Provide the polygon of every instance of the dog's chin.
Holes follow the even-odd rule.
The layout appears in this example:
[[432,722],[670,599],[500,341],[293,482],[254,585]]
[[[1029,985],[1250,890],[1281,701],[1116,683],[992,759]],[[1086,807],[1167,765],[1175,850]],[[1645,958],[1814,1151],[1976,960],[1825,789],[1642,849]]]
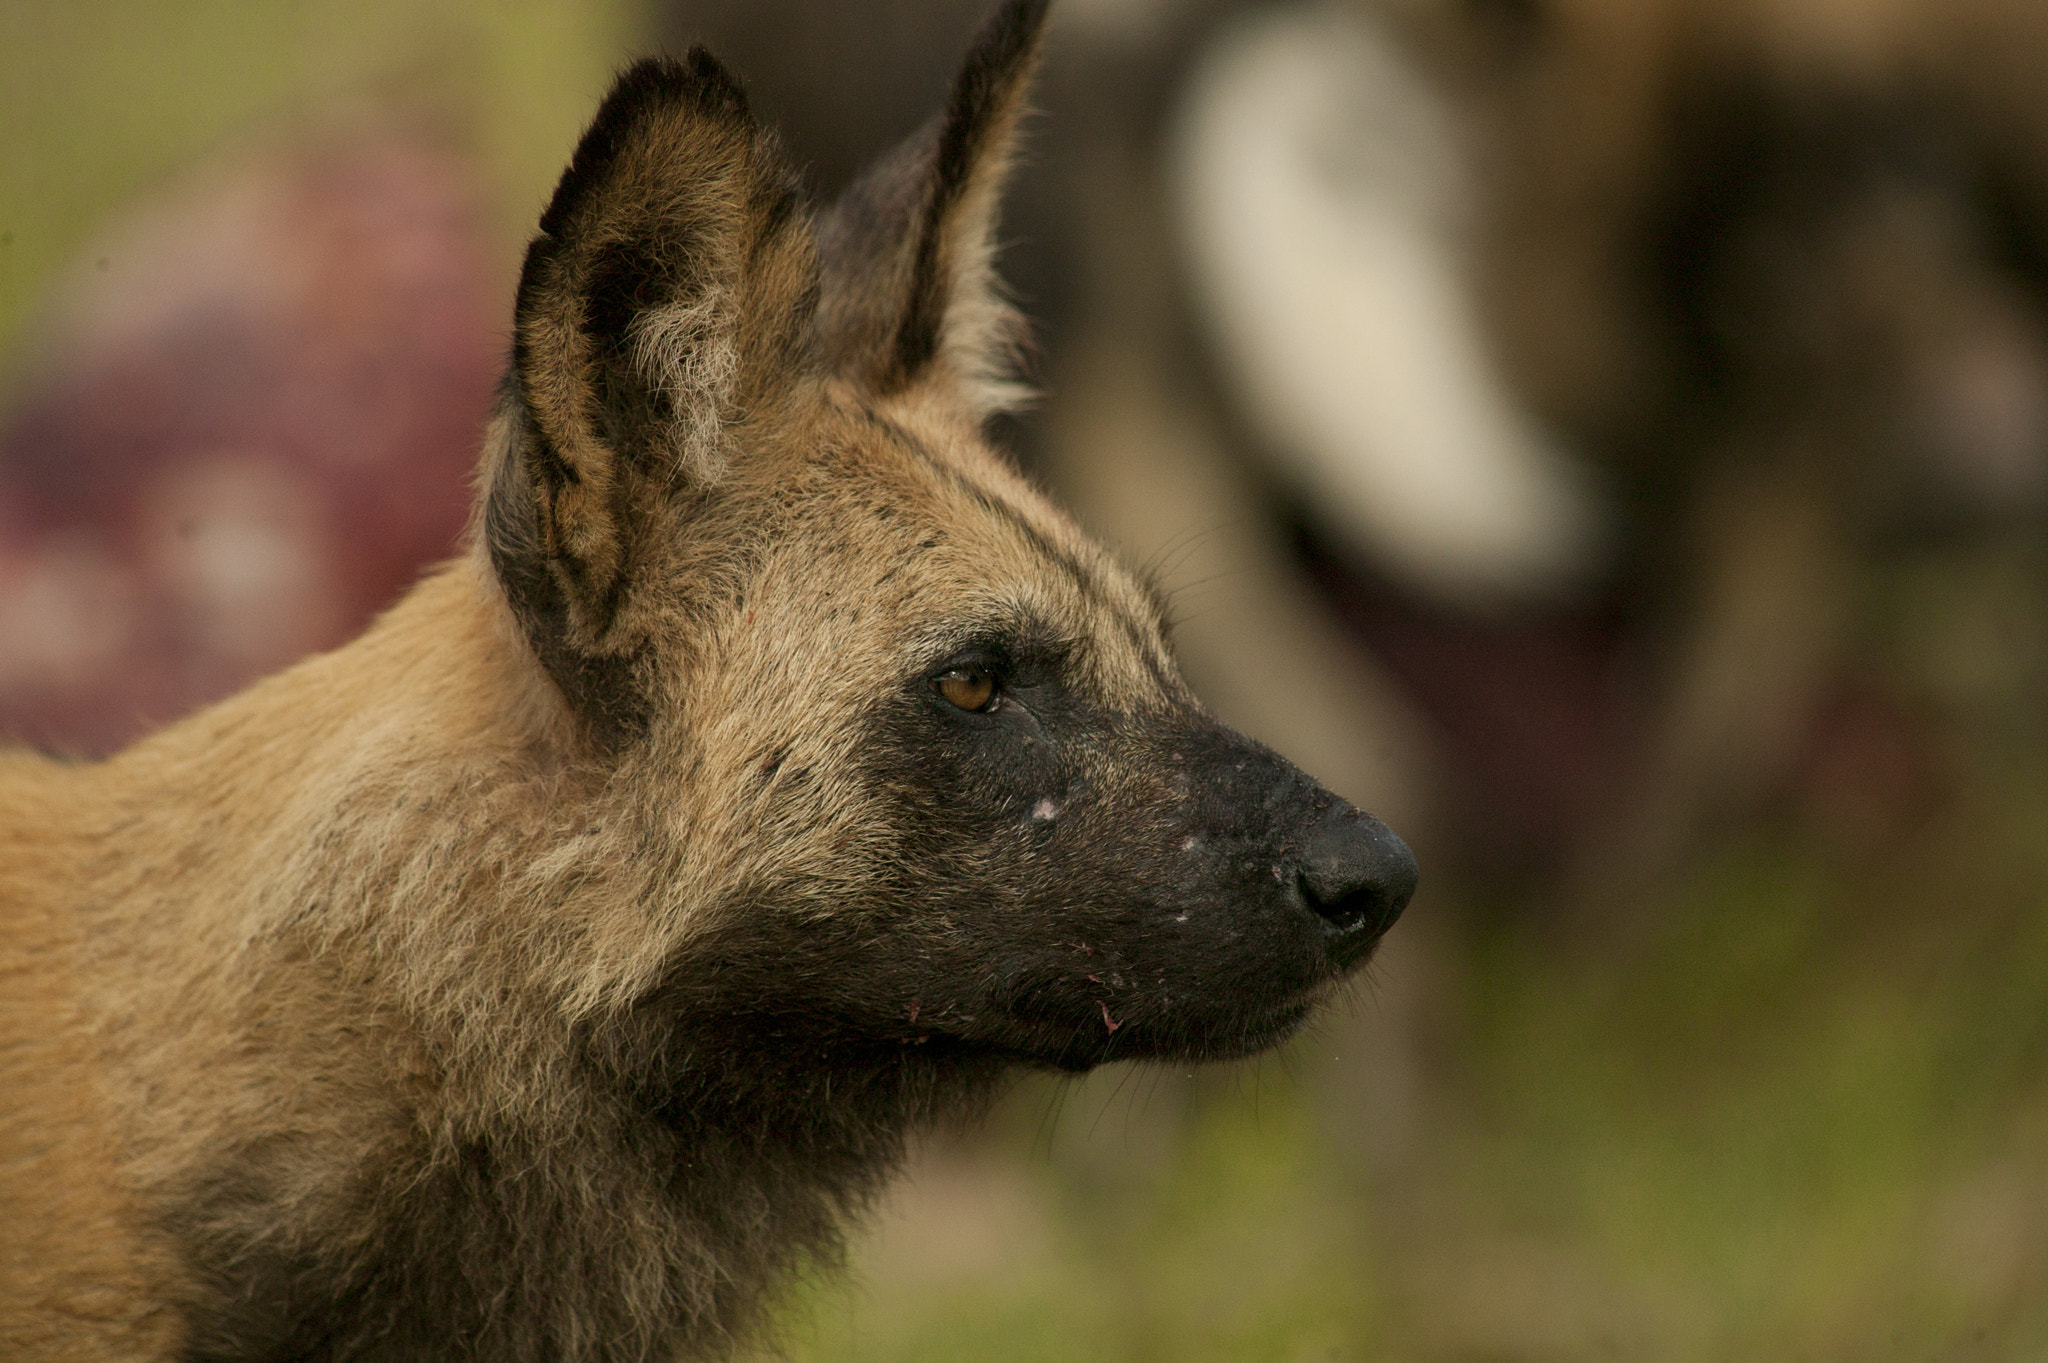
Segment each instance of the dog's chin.
[[1321,989],[1257,1013],[1236,1017],[1160,1018],[1107,1025],[1113,1019],[1096,1018],[1077,1026],[1073,1021],[1021,1026],[1013,1036],[966,1043],[983,1053],[1026,1067],[1080,1075],[1106,1063],[1125,1061],[1179,1064],[1222,1062],[1245,1058],[1280,1045],[1297,1033],[1320,1001]]
[[1296,1035],[1319,1004],[1320,993],[1284,1004],[1257,1017],[1227,1026],[1213,1027],[1192,1035],[1167,1039],[1168,1043],[1144,1058],[1173,1063],[1206,1063],[1243,1059],[1281,1045]]

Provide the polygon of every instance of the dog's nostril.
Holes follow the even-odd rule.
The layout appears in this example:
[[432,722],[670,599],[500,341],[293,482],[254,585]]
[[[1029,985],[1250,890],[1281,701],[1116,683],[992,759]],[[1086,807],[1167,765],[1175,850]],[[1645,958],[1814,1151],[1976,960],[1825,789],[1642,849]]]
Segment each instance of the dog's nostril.
[[1345,803],[1327,812],[1309,832],[1302,849],[1299,882],[1304,901],[1324,920],[1330,933],[1345,945],[1362,951],[1390,927],[1408,903],[1418,883],[1419,869],[1411,850],[1385,824]]
[[1338,933],[1351,933],[1381,916],[1380,896],[1368,887],[1351,890],[1328,900],[1319,892],[1306,875],[1300,877],[1304,901]]

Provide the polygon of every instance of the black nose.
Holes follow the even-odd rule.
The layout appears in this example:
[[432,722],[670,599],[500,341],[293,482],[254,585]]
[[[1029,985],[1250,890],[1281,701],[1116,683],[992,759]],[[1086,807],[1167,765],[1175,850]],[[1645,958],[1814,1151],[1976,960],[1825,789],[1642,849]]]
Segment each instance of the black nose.
[[1420,871],[1412,851],[1383,822],[1341,801],[1311,827],[1302,846],[1298,881],[1306,903],[1325,921],[1327,946],[1340,965],[1350,965],[1361,957],[1397,919],[1417,887]]

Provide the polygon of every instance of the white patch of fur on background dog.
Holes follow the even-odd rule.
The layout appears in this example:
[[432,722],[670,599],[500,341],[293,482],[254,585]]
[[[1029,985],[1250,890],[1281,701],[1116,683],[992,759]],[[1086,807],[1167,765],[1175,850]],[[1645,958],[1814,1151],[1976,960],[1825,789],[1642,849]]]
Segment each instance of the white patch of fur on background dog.
[[1357,16],[1317,7],[1263,14],[1227,29],[1214,41],[1193,76],[1178,115],[1172,180],[1200,303],[1246,412],[1323,526],[1403,579],[1438,596],[1478,604],[1551,593],[1584,578],[1598,556],[1603,516],[1590,486],[1514,401],[1487,355],[1456,239],[1463,192],[1460,149],[1441,103],[1387,41]]

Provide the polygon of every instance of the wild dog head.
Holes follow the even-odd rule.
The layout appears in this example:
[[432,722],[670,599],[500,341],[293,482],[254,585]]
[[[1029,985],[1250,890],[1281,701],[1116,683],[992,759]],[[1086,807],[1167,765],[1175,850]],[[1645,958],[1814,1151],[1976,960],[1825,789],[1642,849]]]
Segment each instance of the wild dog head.
[[982,32],[943,114],[822,214],[813,214],[775,142],[752,122],[740,85],[706,53],[634,66],[609,95],[542,219],[519,284],[514,355],[487,470],[482,544],[526,644],[559,696],[565,738],[637,834],[635,883],[629,911],[590,928],[592,969],[579,994],[654,1021],[636,1066],[677,1067],[702,1054],[688,1018],[783,1049],[1020,1061],[1078,1069],[1115,1057],[1235,1057],[1280,1040],[1369,952],[1413,891],[1414,859],[1392,832],[1206,713],[1177,675],[1161,595],[1091,542],[985,443],[984,423],[1018,395],[1009,373],[1018,330],[990,272],[995,209],[1041,27],[1045,0],[1011,0]]

